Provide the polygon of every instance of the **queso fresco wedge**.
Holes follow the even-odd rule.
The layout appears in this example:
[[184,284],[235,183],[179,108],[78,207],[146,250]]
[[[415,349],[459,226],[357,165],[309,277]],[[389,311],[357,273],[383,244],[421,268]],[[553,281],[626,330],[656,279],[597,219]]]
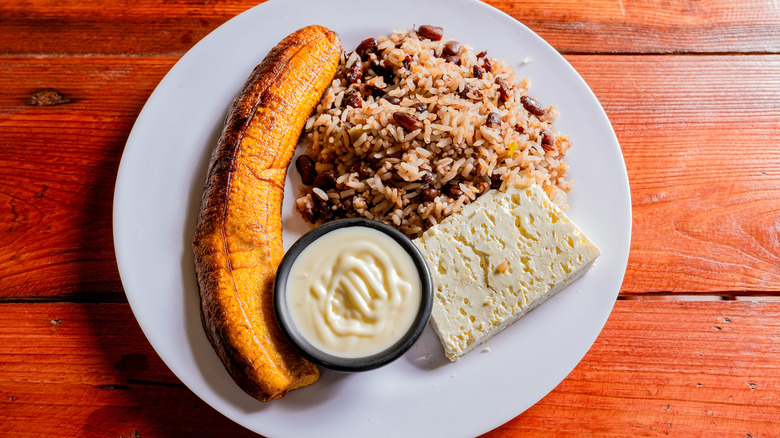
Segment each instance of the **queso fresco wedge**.
[[502,330],[585,273],[600,254],[599,248],[584,235],[564,212],[553,203],[537,184],[526,187],[511,187],[505,192],[492,190],[430,229],[415,241],[429,265],[434,285],[434,302],[432,312],[432,325],[439,337],[448,359],[455,360]]

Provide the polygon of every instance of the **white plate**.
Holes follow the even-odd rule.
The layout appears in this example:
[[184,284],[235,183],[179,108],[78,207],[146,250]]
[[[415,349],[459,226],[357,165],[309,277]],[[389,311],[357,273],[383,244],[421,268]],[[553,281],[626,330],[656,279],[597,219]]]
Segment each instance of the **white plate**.
[[[128,300],[143,331],[159,355],[183,383],[214,408],[249,429],[270,436],[371,437],[386,436],[472,436],[493,429],[532,406],[565,378],[592,345],[609,315],[622,282],[630,244],[631,208],[626,170],[614,132],[597,99],[576,72],[552,47],[523,25],[494,8],[472,0],[397,0],[371,5],[363,1],[272,0],[231,19],[196,45],[173,67],[148,100],[129,137],[120,166],[114,200],[114,239],[119,269]],[[325,371],[318,383],[292,392],[282,400],[264,404],[247,396],[232,382],[202,331],[191,244],[209,157],[220,132],[226,109],[252,69],[276,43],[294,30],[309,24],[322,24],[338,32],[346,49],[354,48],[363,38],[423,24],[443,25],[447,36],[509,61],[519,75],[531,77],[531,93],[545,104],[557,104],[561,114],[555,129],[569,134],[574,144],[568,157],[576,184],[570,195],[570,216],[603,249],[596,265],[582,278],[488,342],[489,352],[481,348],[450,364],[430,327],[407,354],[384,369],[349,375]],[[285,246],[289,246],[305,227],[292,212],[293,188],[285,192]],[[526,56],[534,61],[522,66]]]

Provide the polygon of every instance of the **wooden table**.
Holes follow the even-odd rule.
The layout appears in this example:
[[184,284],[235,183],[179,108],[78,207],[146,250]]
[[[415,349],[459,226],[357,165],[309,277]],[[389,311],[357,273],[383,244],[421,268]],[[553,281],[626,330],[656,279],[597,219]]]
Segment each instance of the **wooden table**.
[[[556,389],[528,411],[485,435],[490,438],[553,435],[780,437],[780,99],[780,6],[774,0],[668,1],[491,0],[491,4],[529,26],[562,53],[582,75],[602,103],[617,133],[628,169],[633,203],[633,235],[628,267],[619,298],[602,334],[579,365]],[[165,366],[144,337],[125,299],[113,252],[111,212],[114,183],[126,138],[146,99],[166,72],[193,44],[227,20],[255,4],[251,1],[196,2],[36,0],[31,2],[0,1],[0,434],[4,436],[248,436],[252,435],[200,401]]]

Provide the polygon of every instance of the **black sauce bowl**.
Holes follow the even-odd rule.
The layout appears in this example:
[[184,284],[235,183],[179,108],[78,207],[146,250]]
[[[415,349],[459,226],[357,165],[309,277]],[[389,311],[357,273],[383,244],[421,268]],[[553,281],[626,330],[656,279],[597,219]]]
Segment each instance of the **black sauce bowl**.
[[[305,357],[313,363],[332,370],[351,372],[371,370],[388,364],[404,354],[416,341],[424,330],[431,313],[433,293],[431,277],[426,263],[421,253],[408,237],[399,231],[381,222],[364,219],[343,219],[326,223],[311,230],[294,243],[284,256],[278,268],[275,278],[273,304],[277,320],[282,331],[294,347]],[[405,334],[391,346],[381,352],[361,357],[342,357],[325,352],[311,344],[298,330],[294,323],[287,304],[286,288],[290,270],[299,255],[312,243],[329,232],[350,227],[367,227],[381,232],[390,237],[396,242],[410,255],[419,274],[421,289],[421,301],[417,315]]]

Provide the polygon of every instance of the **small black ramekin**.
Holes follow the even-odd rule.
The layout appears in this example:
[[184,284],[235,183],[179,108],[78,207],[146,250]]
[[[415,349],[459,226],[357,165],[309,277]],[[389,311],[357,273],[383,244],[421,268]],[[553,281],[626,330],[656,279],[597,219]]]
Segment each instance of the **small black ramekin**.
[[[351,372],[371,370],[385,365],[395,360],[408,350],[418,339],[426,325],[431,313],[433,293],[430,273],[422,254],[409,238],[399,231],[381,222],[364,219],[343,219],[326,223],[311,230],[294,243],[284,256],[278,268],[275,279],[273,303],[277,320],[281,329],[293,346],[297,348],[304,357],[316,364],[332,370]],[[308,245],[329,232],[348,227],[368,227],[379,231],[393,238],[412,258],[418,272],[421,286],[421,300],[418,312],[413,322],[405,334],[395,344],[381,352],[362,357],[341,357],[324,352],[307,341],[294,324],[287,305],[286,286],[290,270],[296,259]]]

